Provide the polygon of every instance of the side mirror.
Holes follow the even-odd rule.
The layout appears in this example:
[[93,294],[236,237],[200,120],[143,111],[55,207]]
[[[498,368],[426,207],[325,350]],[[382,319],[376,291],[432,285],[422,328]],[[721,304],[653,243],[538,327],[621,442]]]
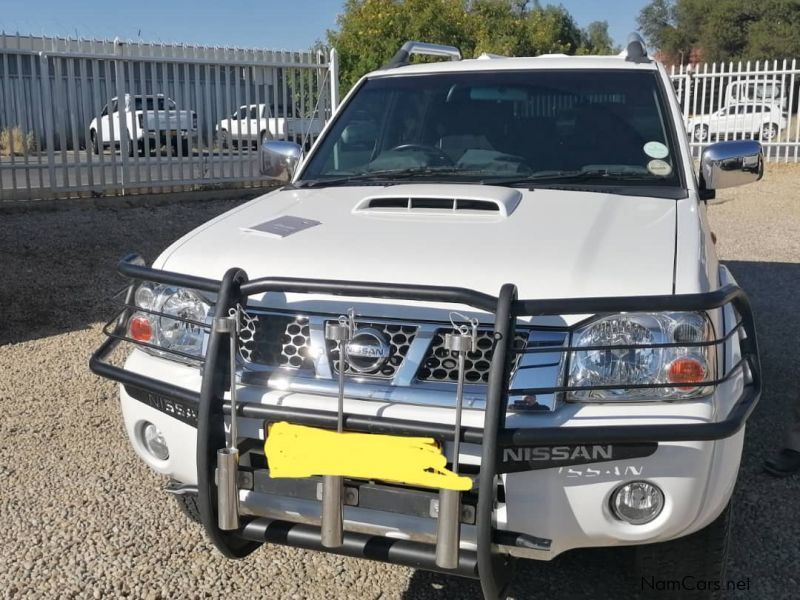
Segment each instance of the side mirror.
[[260,147],[260,170],[261,174],[269,178],[287,182],[291,181],[302,156],[302,151],[301,146],[295,143],[286,141],[265,141]]
[[742,185],[758,181],[762,178],[764,169],[763,149],[760,143],[752,140],[736,140],[716,143],[708,146],[702,152],[700,163],[700,190],[702,199],[709,199],[714,197],[715,190]]

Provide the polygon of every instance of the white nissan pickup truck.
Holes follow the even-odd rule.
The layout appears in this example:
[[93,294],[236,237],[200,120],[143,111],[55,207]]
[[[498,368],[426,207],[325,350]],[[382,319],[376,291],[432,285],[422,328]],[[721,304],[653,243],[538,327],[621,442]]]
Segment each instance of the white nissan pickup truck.
[[[266,141],[261,150],[262,172],[283,186],[222,215],[179,239],[149,266],[135,253],[120,261],[119,271],[131,281],[90,365],[95,373],[120,382],[121,409],[131,445],[145,463],[168,478],[167,490],[193,511],[213,544],[228,558],[244,557],[263,544],[283,544],[476,578],[486,599],[505,598],[523,559],[547,561],[575,548],[634,546],[636,576],[682,597],[712,597],[724,592],[731,509],[747,421],[761,395],[761,373],[752,313],[747,297],[718,259],[707,220],[706,202],[718,189],[760,180],[764,165],[759,142],[746,140],[709,145],[696,172],[669,77],[634,35],[621,56],[508,58],[486,55],[463,61],[458,49],[409,41],[387,66],[360,79],[307,154],[290,142]],[[435,55],[449,60],[410,65],[411,54]],[[130,347],[123,365],[110,355],[119,346]]]

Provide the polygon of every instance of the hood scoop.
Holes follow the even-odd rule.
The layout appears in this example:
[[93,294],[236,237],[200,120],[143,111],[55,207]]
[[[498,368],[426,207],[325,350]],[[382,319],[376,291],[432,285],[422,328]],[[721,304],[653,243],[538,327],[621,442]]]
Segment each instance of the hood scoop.
[[410,185],[394,186],[380,193],[371,195],[360,200],[353,209],[354,214],[405,215],[424,215],[437,216],[450,215],[508,217],[518,206],[522,196],[520,191],[515,189],[480,185],[440,185]]

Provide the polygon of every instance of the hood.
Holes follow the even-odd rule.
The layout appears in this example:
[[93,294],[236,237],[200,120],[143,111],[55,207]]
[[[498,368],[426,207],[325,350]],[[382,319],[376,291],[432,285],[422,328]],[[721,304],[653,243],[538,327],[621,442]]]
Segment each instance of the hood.
[[[183,237],[162,255],[155,265],[163,269],[218,279],[232,266],[243,268],[251,279],[267,276],[351,280],[465,287],[496,295],[504,283],[516,283],[521,298],[543,298],[662,294],[672,293],[675,255],[676,201],[666,199],[547,189],[522,190],[492,186],[419,184],[407,185],[280,190],[261,197],[223,215]],[[293,217],[297,223],[313,224],[283,237],[259,230],[263,224],[279,217]]]

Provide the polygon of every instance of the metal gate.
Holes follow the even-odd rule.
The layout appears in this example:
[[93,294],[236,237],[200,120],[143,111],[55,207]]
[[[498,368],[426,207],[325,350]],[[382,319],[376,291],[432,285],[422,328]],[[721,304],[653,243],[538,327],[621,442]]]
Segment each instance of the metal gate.
[[680,103],[693,156],[697,159],[705,146],[716,141],[749,138],[758,139],[763,145],[766,160],[776,162],[798,162],[800,155],[800,119],[798,115],[798,78],[800,70],[796,60],[785,60],[695,64],[671,68],[671,78]]
[[265,138],[294,140],[309,147],[330,117],[337,97],[336,53],[322,48],[305,51],[281,51],[34,37],[0,34],[0,201],[119,195],[263,185],[258,169],[257,144]]

